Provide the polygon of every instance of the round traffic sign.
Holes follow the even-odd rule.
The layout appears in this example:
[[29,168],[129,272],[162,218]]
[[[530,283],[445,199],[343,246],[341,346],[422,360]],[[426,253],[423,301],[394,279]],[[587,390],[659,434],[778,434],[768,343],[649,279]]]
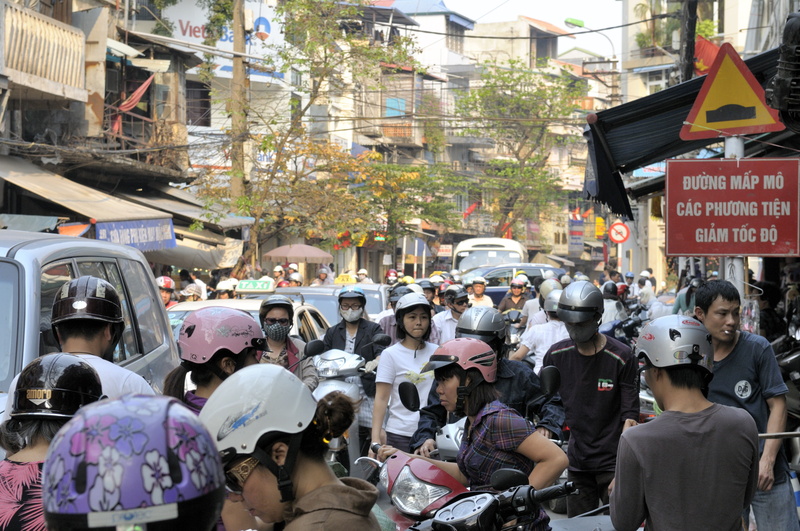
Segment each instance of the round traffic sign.
[[609,237],[612,242],[619,244],[623,243],[629,239],[630,235],[630,230],[628,226],[624,223],[620,222],[615,222],[610,226],[609,231]]

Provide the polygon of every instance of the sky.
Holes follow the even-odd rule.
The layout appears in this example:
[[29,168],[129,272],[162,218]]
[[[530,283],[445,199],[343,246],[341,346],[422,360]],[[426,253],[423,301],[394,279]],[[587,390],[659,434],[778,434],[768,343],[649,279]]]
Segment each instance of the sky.
[[[566,18],[582,19],[586,28],[599,29],[620,25],[622,21],[622,2],[617,0],[444,0],[448,8],[478,22],[495,22],[515,20],[519,14],[548,22],[568,31],[582,31],[579,29],[569,28],[563,23]],[[597,34],[577,35],[576,39],[562,38],[559,43],[559,54],[575,46],[610,57],[615,52],[618,58],[621,53],[621,29],[616,29],[603,32],[609,39]],[[614,50],[609,40],[613,42]]]

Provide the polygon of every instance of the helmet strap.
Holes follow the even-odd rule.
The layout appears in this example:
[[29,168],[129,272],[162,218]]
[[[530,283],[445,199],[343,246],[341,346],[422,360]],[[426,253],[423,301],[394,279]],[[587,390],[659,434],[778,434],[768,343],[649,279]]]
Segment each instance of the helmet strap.
[[468,384],[466,382],[466,371],[460,380],[460,384],[457,388],[457,392],[456,411],[459,415],[463,414],[465,401],[466,399],[478,385],[484,381],[482,376],[478,376]]
[[293,484],[291,477],[291,473],[294,467],[299,449],[303,433],[301,432],[290,435],[287,454],[283,465],[278,465],[262,448],[257,447],[253,453],[254,456],[275,475],[281,495],[281,503],[292,502],[295,498]]

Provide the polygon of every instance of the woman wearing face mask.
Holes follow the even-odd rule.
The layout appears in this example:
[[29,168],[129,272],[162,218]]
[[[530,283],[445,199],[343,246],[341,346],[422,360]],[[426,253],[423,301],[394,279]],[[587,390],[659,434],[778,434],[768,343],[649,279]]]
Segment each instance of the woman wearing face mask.
[[[431,333],[431,304],[423,294],[411,293],[404,296],[398,301],[395,309],[398,342],[385,350],[378,365],[376,379],[376,394],[373,412],[372,435],[372,443],[383,443],[410,452],[411,438],[417,428],[420,413],[407,410],[402,404],[399,397],[399,386],[402,381],[409,381],[417,386],[421,402],[426,401],[433,381],[433,372],[424,373],[422,369],[438,346],[427,341]],[[388,408],[390,413],[384,437],[383,430],[383,423]]]
[[271,363],[284,367],[292,372],[313,391],[318,386],[319,378],[312,358],[303,358],[305,343],[298,338],[289,336],[293,323],[294,308],[291,299],[282,295],[272,295],[263,301],[259,313],[261,324],[267,339],[268,350],[261,359],[261,363]]
[[358,414],[360,450],[362,456],[367,454],[370,442],[372,409],[375,393],[375,379],[374,368],[377,364],[377,359],[380,355],[382,347],[373,344],[374,335],[383,333],[381,327],[376,323],[369,321],[365,310],[366,298],[362,287],[350,285],[342,288],[338,295],[339,310],[342,320],[327,330],[323,340],[325,350],[338,349],[357,354],[365,358],[368,370],[360,378],[356,378],[363,391]]
[[[208,400],[225,379],[242,368],[257,364],[262,357],[263,333],[255,319],[243,310],[213,306],[200,309],[188,315],[182,325],[178,340],[181,364],[167,375],[164,384],[164,394],[180,400],[196,413],[200,413]],[[254,528],[258,523],[243,510],[240,502],[226,501],[216,530]],[[184,392],[187,373],[196,390]]]

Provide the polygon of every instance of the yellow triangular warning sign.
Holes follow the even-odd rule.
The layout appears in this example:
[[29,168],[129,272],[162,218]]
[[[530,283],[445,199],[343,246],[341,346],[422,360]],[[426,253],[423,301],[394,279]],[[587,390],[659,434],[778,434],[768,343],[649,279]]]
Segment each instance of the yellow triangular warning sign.
[[731,44],[725,42],[720,49],[708,75],[680,132],[680,139],[687,140],[713,138],[733,135],[761,133],[786,129],[779,119],[777,110],[770,108],[765,102],[764,91]]

